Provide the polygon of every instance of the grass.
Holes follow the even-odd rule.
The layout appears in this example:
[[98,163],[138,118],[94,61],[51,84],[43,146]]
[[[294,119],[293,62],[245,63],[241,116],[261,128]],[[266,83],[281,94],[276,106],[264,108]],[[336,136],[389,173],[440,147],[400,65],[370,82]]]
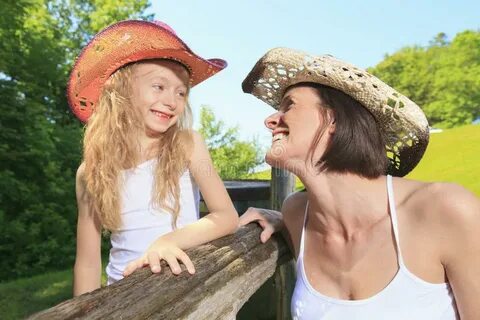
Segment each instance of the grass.
[[[27,278],[24,278],[0,283],[0,319],[5,320],[24,318],[32,314],[54,306],[65,300],[72,298],[72,289],[73,270],[70,269],[62,271],[51,272]],[[106,281],[105,266],[102,269],[102,284],[105,285]]]
[[25,318],[27,316],[38,311],[48,308],[72,297],[72,269],[68,270],[48,273],[29,278],[25,278],[7,282],[0,284],[0,318],[5,320]]
[[[407,177],[424,181],[445,181],[458,183],[480,196],[480,137],[480,125],[472,125],[446,130],[441,133],[431,135],[430,143],[425,155],[421,162]],[[6,320],[23,318],[31,314],[53,306],[72,297],[72,269],[63,271],[47,273],[42,275],[0,283],[0,319]],[[270,179],[270,169],[250,175],[250,179]],[[296,183],[297,190],[303,186],[297,178]],[[103,275],[103,282],[105,282],[105,275]]]
[[[480,197],[480,125],[469,125],[466,126],[445,130],[441,133],[436,133],[431,135],[429,145],[423,158],[418,165],[406,178],[424,181],[434,181],[453,182],[462,185]],[[269,180],[271,177],[270,169],[252,174],[250,179],[264,179]],[[296,184],[296,190],[303,187],[301,182],[297,177]]]
[[480,197],[480,125],[470,125],[447,130],[441,133],[432,134],[428,148],[423,158],[419,164],[407,177],[413,179],[424,181],[441,181],[458,183],[473,192]]

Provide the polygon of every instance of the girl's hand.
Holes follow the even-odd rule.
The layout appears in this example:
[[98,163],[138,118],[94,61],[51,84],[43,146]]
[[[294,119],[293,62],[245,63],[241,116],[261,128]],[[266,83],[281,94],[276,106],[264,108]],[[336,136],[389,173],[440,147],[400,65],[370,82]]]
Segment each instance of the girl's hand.
[[250,207],[244,214],[240,216],[239,226],[243,226],[252,222],[256,222],[264,229],[261,234],[260,237],[261,242],[264,243],[270,238],[272,234],[281,230],[284,226],[282,217],[281,213],[277,211],[259,208]]
[[124,277],[125,277],[131,274],[136,270],[150,264],[151,273],[159,273],[161,270],[160,261],[165,260],[170,267],[173,274],[177,275],[181,273],[182,271],[178,261],[182,262],[186,267],[190,274],[195,274],[195,269],[192,262],[186,253],[173,243],[159,239],[158,239],[149,247],[143,256],[129,263],[123,273]]

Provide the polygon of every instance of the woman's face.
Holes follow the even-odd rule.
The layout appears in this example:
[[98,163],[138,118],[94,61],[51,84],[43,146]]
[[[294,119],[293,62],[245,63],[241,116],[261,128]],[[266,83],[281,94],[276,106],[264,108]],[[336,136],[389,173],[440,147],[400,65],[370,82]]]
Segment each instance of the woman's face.
[[169,128],[175,124],[184,111],[187,101],[189,77],[188,71],[182,66],[172,61],[164,60],[153,60],[140,63],[134,66],[133,71],[133,91],[132,104],[139,110],[147,131],[147,135],[153,136],[159,133],[163,133]]
[[326,144],[328,140],[328,134],[323,134],[315,150],[310,149],[313,147],[315,139],[319,134],[319,130],[325,126],[325,122],[333,122],[325,127],[325,133],[334,133],[334,123],[331,118],[329,113],[324,117],[321,112],[321,101],[315,89],[308,86],[295,86],[285,92],[278,111],[270,116],[265,121],[266,127],[272,130],[272,144],[266,156],[266,162],[275,167],[283,167],[294,171],[299,168],[304,168],[311,155],[314,160],[318,160],[325,149]]

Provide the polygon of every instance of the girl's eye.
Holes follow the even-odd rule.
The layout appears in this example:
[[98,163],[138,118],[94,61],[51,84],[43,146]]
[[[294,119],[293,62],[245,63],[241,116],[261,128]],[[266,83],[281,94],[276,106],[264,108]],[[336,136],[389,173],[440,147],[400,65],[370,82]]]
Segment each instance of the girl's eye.
[[163,90],[164,89],[163,85],[156,85],[158,84],[154,85],[153,84],[153,88],[157,90]]
[[181,98],[185,98],[187,96],[186,92],[181,91],[183,92],[178,92],[178,96],[183,97]]

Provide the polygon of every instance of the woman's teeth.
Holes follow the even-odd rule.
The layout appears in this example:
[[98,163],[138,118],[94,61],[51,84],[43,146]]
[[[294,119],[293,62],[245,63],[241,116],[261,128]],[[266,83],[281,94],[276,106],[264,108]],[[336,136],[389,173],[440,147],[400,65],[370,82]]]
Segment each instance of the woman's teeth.
[[272,142],[275,142],[281,140],[289,135],[286,133],[277,133],[279,134],[275,134],[272,139]]

